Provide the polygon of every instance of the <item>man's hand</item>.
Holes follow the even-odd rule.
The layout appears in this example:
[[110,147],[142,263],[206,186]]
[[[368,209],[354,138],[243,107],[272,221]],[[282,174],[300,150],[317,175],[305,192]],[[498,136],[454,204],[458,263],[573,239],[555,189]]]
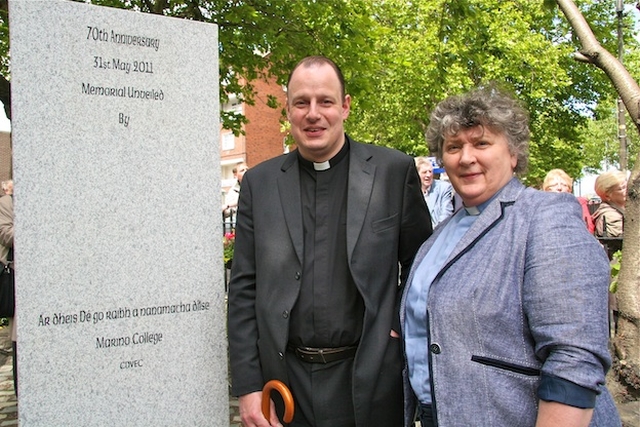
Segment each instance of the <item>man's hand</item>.
[[239,410],[243,427],[283,427],[279,421],[275,409],[274,403],[271,399],[270,406],[270,421],[266,420],[261,411],[262,393],[257,391],[239,397]]

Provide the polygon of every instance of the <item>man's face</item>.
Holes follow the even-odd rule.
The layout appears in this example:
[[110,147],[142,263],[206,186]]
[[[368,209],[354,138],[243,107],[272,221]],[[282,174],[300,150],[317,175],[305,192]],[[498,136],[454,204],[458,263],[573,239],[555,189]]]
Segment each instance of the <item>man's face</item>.
[[627,186],[627,182],[624,181],[619,184],[613,187],[607,194],[609,201],[619,206],[624,207],[626,203]]
[[241,164],[237,166],[237,168],[236,177],[239,183],[240,182],[241,183],[243,177],[248,168],[246,164]]
[[433,167],[430,162],[426,162],[421,164],[418,171],[420,178],[422,186],[422,191],[426,191],[430,189],[433,179]]
[[12,195],[13,193],[13,182],[8,182],[6,185],[5,194],[8,195]]
[[324,64],[307,67],[303,65],[294,71],[288,86],[287,116],[291,126],[291,132],[301,154],[305,159],[316,162],[327,161],[340,151],[344,143],[344,131],[343,122],[348,117],[350,109],[350,98],[348,94],[342,100],[342,91],[337,74],[330,65]]

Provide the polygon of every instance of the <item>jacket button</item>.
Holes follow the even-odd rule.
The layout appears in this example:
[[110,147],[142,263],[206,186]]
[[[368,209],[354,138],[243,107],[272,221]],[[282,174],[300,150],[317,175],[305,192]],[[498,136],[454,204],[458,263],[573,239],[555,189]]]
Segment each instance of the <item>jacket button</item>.
[[295,280],[300,280],[301,276],[301,273],[300,272],[296,272],[295,275]]
[[278,355],[280,360],[283,360],[284,358],[284,354],[281,352],[279,352]]
[[434,354],[440,354],[441,352],[441,347],[436,343],[431,343],[429,347],[430,351]]
[[286,309],[284,312],[283,310],[282,317],[286,319],[289,317],[289,313]]

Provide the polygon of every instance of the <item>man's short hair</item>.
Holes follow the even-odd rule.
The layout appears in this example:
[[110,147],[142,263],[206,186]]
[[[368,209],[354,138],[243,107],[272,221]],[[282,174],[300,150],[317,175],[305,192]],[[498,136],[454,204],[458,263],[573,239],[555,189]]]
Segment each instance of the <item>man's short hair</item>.
[[240,165],[244,165],[247,163],[243,161],[242,162],[238,162],[234,167],[232,170],[233,173],[236,174],[238,170],[238,168]]
[[287,90],[288,90],[291,79],[295,71],[302,66],[308,68],[314,66],[328,65],[333,68],[336,73],[340,83],[342,99],[344,100],[346,93],[345,81],[344,76],[341,70],[335,62],[330,59],[323,56],[308,56],[299,61],[295,66],[291,72],[288,77],[287,84]]

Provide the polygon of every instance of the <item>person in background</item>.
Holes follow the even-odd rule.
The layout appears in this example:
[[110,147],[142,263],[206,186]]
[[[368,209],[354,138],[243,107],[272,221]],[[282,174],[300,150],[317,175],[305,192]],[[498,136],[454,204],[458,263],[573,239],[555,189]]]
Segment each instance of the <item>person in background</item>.
[[441,222],[453,213],[453,203],[452,186],[447,182],[433,179],[433,165],[430,159],[426,157],[417,157],[415,160],[417,170],[421,181],[422,191],[430,213],[432,225],[433,229]]
[[627,178],[625,173],[620,171],[610,171],[601,174],[596,178],[595,185],[596,194],[601,198],[602,202],[594,213],[595,233],[595,237],[622,237],[624,225],[624,212],[626,200],[627,186]]
[[573,195],[563,193],[555,195],[525,187],[514,175],[526,170],[530,135],[527,113],[514,98],[492,85],[460,96],[452,96],[439,103],[432,114],[426,135],[431,149],[442,164],[455,190],[462,199],[463,207],[439,226],[416,254],[401,304],[401,320],[407,367],[405,371],[405,426],[412,426],[417,408],[422,427],[445,426],[612,427],[621,425],[615,404],[605,385],[605,375],[611,364],[608,342],[607,298],[609,281],[609,265],[604,251],[584,226],[580,208]]
[[268,421],[261,413],[261,390],[268,380],[281,380],[290,388],[295,402],[295,414],[291,427],[396,427],[402,424],[403,412],[402,379],[402,350],[399,335],[399,302],[410,264],[418,247],[432,233],[429,213],[421,193],[419,178],[412,158],[396,150],[356,142],[345,134],[344,123],[350,112],[350,96],[346,94],[343,75],[336,64],[324,56],[306,57],[295,66],[288,79],[286,111],[297,150],[254,166],[244,176],[239,202],[234,258],[228,296],[228,325],[232,394],[239,397],[239,409],[244,427],[280,426],[276,412],[282,415],[282,402],[274,395],[276,409]]
[[[13,259],[14,217],[13,208],[13,180],[8,180],[1,183],[2,189],[5,195],[0,198],[0,262],[5,266],[9,264],[10,268],[14,268]],[[14,389],[17,397],[18,391],[17,366],[17,341],[15,315],[9,319],[9,326],[11,329],[11,337],[13,349],[13,371]]]
[[223,205],[222,210],[225,217],[228,217],[237,210],[239,195],[241,187],[242,180],[246,171],[248,170],[247,164],[244,162],[239,162],[232,170],[234,177],[236,180],[235,184],[231,187],[225,197],[225,205]]
[[[542,187],[543,191],[552,192],[563,192],[572,193],[573,187],[573,180],[563,169],[552,169],[546,174]],[[582,210],[583,219],[589,232],[593,234],[595,228],[593,219],[589,210],[587,200],[583,197],[576,197],[581,206]]]
[[[613,260],[614,255],[617,251],[622,250],[622,240],[624,232],[624,218],[627,188],[627,177],[625,173],[620,171],[609,171],[599,175],[596,179],[594,187],[597,195],[601,198],[601,202],[594,214],[595,230],[594,235],[601,242],[605,249],[610,260]],[[609,293],[609,308],[611,312],[611,327],[614,332],[617,328],[619,312],[617,301],[617,294]]]

